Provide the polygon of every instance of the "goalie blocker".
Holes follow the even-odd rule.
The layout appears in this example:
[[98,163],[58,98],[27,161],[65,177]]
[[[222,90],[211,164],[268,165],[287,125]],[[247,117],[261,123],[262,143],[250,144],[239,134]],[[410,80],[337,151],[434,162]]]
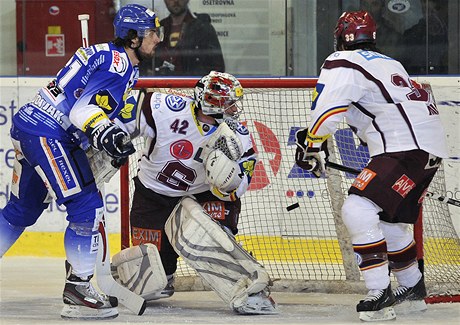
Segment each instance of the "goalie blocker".
[[203,210],[202,206],[191,197],[185,197],[177,204],[166,223],[165,231],[174,249],[200,276],[219,296],[222,300],[228,304],[232,310],[240,314],[277,314],[276,304],[270,296],[269,288],[272,282],[266,270],[236,242],[234,238],[229,234]]

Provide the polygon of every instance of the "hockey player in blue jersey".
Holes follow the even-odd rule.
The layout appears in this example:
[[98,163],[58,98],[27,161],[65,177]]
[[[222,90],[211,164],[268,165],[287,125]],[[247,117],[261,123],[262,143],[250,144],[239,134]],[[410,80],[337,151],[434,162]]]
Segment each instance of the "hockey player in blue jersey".
[[119,10],[114,20],[115,41],[78,49],[65,66],[58,73],[55,79],[39,90],[35,98],[24,106],[14,115],[11,136],[16,155],[13,172],[10,200],[0,213],[0,258],[10,248],[23,232],[25,228],[34,224],[53,198],[58,204],[66,207],[68,224],[64,237],[67,277],[63,295],[64,307],[60,316],[66,318],[112,318],[118,315],[116,298],[103,295],[96,291],[91,284],[90,280],[94,272],[98,247],[98,225],[103,213],[103,201],[99,192],[91,166],[94,154],[88,156],[88,151],[103,153],[119,164],[135,151],[128,135],[112,121],[120,112],[138,77],[138,62],[153,59],[156,45],[161,41],[159,20],[154,12],[140,5],[127,5]]

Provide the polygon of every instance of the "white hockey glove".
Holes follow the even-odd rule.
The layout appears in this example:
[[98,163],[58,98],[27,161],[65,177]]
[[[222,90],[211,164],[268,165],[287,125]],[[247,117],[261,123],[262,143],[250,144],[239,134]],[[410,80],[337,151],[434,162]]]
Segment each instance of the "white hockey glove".
[[243,179],[244,175],[238,163],[228,158],[225,153],[218,149],[215,149],[209,153],[204,162],[207,182],[213,187],[215,187],[223,192],[230,192],[236,189],[241,183]]
[[91,146],[101,151],[105,151],[110,157],[118,159],[127,157],[135,152],[135,148],[130,139],[129,135],[118,126],[113,123],[103,124],[99,126],[92,130],[89,139]]
[[317,148],[307,148],[305,141],[307,136],[308,130],[307,128],[303,129],[299,129],[295,134],[296,144],[297,145],[295,157],[296,163],[299,167],[303,169],[311,172],[315,177],[319,178],[324,173],[325,169],[325,159],[326,161],[328,156],[327,147],[327,141],[324,142],[321,149]]

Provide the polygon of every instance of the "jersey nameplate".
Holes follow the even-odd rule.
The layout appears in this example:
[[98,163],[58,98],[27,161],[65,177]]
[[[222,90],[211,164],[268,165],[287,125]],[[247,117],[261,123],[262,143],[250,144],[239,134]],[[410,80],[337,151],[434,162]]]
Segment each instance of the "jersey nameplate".
[[380,53],[375,52],[371,51],[358,51],[357,53],[359,54],[367,60],[370,61],[376,59],[382,59],[389,60],[393,60],[393,59]]

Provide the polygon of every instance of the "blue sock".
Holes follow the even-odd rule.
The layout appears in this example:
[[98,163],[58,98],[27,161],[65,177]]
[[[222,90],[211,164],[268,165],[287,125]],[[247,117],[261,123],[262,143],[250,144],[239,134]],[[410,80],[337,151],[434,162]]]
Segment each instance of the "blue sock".
[[65,232],[64,241],[67,260],[72,267],[72,273],[82,278],[85,278],[93,274],[96,261],[98,246],[98,231],[92,231],[93,223],[70,223]]
[[4,217],[1,208],[0,211],[0,259],[18,239],[25,229],[25,227],[15,226],[9,223]]

